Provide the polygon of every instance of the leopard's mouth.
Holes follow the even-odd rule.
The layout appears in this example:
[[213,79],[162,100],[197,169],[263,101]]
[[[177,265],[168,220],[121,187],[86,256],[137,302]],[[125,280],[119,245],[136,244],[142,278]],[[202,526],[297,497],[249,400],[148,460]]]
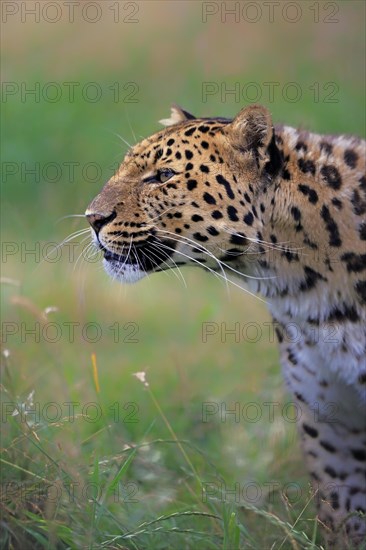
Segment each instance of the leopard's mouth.
[[122,276],[126,273],[132,273],[141,274],[140,278],[149,272],[165,270],[172,267],[168,262],[175,250],[175,243],[167,240],[161,240],[155,237],[150,237],[142,242],[134,243],[122,245],[120,253],[114,252],[108,248],[98,240],[98,246],[102,251],[104,255],[104,265],[106,269],[110,274],[114,273],[115,275]]

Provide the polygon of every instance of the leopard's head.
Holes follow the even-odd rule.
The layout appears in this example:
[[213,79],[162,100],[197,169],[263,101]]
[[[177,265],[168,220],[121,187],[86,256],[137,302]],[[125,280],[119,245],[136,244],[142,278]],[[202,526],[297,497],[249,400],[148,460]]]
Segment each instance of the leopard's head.
[[140,142],[127,153],[117,172],[106,184],[87,209],[86,216],[91,226],[95,243],[104,252],[104,266],[109,274],[123,282],[133,282],[150,273],[186,264],[218,269],[218,261],[231,262],[244,255],[263,225],[261,198],[281,169],[281,156],[275,144],[270,113],[263,106],[253,105],[244,109],[232,120],[220,118],[197,118],[173,105],[170,118],[162,121],[165,128]]

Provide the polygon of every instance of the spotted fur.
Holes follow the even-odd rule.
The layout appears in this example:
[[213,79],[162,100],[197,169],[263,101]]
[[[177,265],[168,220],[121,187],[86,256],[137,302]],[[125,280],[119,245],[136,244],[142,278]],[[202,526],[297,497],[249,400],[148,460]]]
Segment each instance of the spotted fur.
[[238,276],[255,292],[264,296],[273,316],[280,347],[284,377],[301,411],[299,427],[306,462],[316,488],[320,520],[327,530],[329,545],[360,544],[366,535],[366,310],[366,204],[365,141],[347,136],[323,136],[284,126],[273,126],[269,112],[264,107],[253,105],[242,110],[232,121],[221,118],[196,118],[175,106],[170,117],[162,121],[166,128],[137,144],[129,151],[119,169],[91,204],[86,212],[97,244],[104,252],[106,269],[114,277],[124,282],[134,282],[146,274],[187,264],[200,265],[225,277]]

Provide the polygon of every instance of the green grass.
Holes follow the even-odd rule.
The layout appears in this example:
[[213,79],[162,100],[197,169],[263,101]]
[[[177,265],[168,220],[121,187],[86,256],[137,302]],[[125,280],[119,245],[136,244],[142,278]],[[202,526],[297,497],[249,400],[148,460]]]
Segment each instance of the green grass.
[[[308,547],[303,529],[311,541],[315,514],[298,450],[294,425],[283,419],[278,406],[272,424],[267,421],[265,402],[284,402],[276,348],[264,338],[261,346],[248,342],[222,342],[217,337],[202,343],[201,328],[204,322],[251,322],[254,317],[261,326],[268,320],[267,313],[248,300],[244,314],[239,304],[240,292],[234,289],[228,297],[219,283],[194,270],[185,272],[188,288],[199,286],[216,299],[214,304],[206,304],[207,295],[198,294],[188,319],[185,312],[189,291],[169,283],[171,276],[158,278],[124,290],[108,281],[94,268],[88,276],[80,305],[80,275],[74,273],[71,265],[46,265],[48,284],[46,289],[37,284],[27,292],[8,286],[6,319],[33,330],[36,322],[47,327],[41,313],[47,306],[57,306],[59,311],[48,314],[47,321],[57,323],[62,328],[70,321],[81,324],[97,320],[104,334],[95,345],[82,340],[76,328],[74,344],[64,334],[58,342],[47,342],[41,331],[38,343],[31,334],[22,344],[20,334],[8,337],[5,348],[10,350],[3,376],[3,403],[10,403],[3,426],[3,478],[5,482],[3,498],[3,545],[11,541],[14,548],[41,547],[99,548],[116,536],[115,547],[136,548],[197,548],[239,548],[236,539],[240,540],[240,548],[256,548],[260,540],[269,547],[297,548],[292,538],[302,547]],[[241,409],[254,401],[264,416],[253,423],[254,413],[248,407],[240,418],[216,414],[203,416],[202,408],[224,403],[229,411],[239,402]],[[115,343],[115,333],[107,328],[116,322],[134,324],[136,342],[130,342],[122,328],[119,343]],[[145,370],[149,387],[132,375]],[[98,379],[96,383],[92,357],[95,352]],[[172,310],[178,313],[174,322],[167,323]],[[288,486],[290,501],[286,502],[283,492]],[[72,414],[67,403],[77,403]],[[166,291],[166,300],[156,300]],[[48,484],[52,495],[46,499]],[[66,283],[59,274],[68,274]]]
[[[81,214],[128,148],[116,134],[131,142],[160,128],[155,121],[166,116],[173,101],[198,114],[232,116],[246,103],[216,96],[202,101],[202,82],[224,82],[228,89],[238,82],[297,82],[303,91],[301,102],[288,103],[279,94],[270,106],[274,120],[323,132],[364,134],[363,93],[362,3],[340,3],[339,25],[312,24],[308,16],[298,25],[201,24],[199,3],[180,3],[180,19],[168,8],[158,11],[154,2],[143,3],[140,26],[95,25],[91,31],[79,22],[52,26],[14,23],[5,26],[7,46],[5,80],[29,83],[56,81],[98,82],[105,91],[115,81],[139,84],[138,103],[114,103],[107,92],[98,103],[62,100],[56,103],[25,101],[15,95],[2,105],[7,140],[2,145],[2,160],[17,170],[12,176],[3,171],[2,186],[3,271],[2,300],[3,323],[2,382],[1,547],[8,549],[120,548],[143,549],[318,549],[322,544],[312,495],[298,445],[295,425],[281,411],[290,400],[283,388],[277,350],[267,324],[270,320],[263,304],[233,287],[228,294],[223,283],[192,268],[183,271],[187,287],[174,272],[157,275],[127,288],[108,280],[99,264],[77,259],[82,249],[65,246],[56,262],[47,243],[58,242],[87,225],[82,218],[60,219],[71,214]],[[219,333],[202,340],[204,323],[245,327],[254,322],[262,334],[257,342],[231,336],[222,342]],[[308,88],[314,83],[335,82],[340,89],[335,103],[315,102]],[[22,173],[22,163],[26,169],[55,162],[62,172],[56,182],[43,174]],[[86,178],[82,168],[91,161],[101,168],[96,182]],[[220,416],[221,407],[234,411],[237,403],[244,412],[239,419],[229,414]],[[76,162],[75,177],[69,178],[65,163]],[[133,374],[146,371],[147,387]],[[277,403],[273,419],[269,417],[268,402]],[[70,323],[74,323],[74,338],[70,338]],[[98,335],[88,323],[97,323]]]

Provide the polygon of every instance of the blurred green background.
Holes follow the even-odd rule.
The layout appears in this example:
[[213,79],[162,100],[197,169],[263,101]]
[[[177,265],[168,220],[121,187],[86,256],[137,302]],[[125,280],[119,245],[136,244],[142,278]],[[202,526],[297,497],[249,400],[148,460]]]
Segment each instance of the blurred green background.
[[[83,249],[90,242],[81,235],[55,252],[49,243],[59,243],[87,225],[80,215],[123,158],[128,146],[160,128],[157,120],[167,117],[173,102],[198,115],[234,116],[244,104],[260,102],[270,108],[275,121],[320,132],[365,135],[365,62],[365,2],[106,2],[26,2],[2,2],[2,301],[3,323],[2,388],[4,402],[13,404],[3,418],[3,531],[1,542],[4,548],[101,548],[227,548],[315,548],[319,541],[313,505],[299,451],[294,424],[280,412],[287,398],[282,385],[278,356],[264,303],[195,269],[183,270],[186,286],[172,272],[153,276],[126,288],[108,279],[99,262],[84,261]],[[234,410],[254,402],[261,412],[259,417],[214,414],[204,423],[201,409],[209,402]],[[60,498],[50,499],[39,493],[37,484],[61,487]],[[88,419],[83,406],[96,402],[103,413],[100,419]],[[219,332],[203,341],[203,323],[216,323]],[[117,487],[128,496],[128,486],[136,489],[136,502],[114,496]],[[283,489],[289,483],[300,490],[302,498],[291,498]],[[240,338],[221,332],[222,322],[229,330],[239,323]],[[279,403],[274,419],[269,419],[265,402]],[[255,482],[259,497],[251,498],[243,489]],[[148,388],[131,374],[147,371]],[[203,498],[203,486],[214,482],[211,499]],[[70,499],[69,483],[80,484],[75,499]],[[78,402],[75,415],[70,415],[64,403]],[[221,490],[224,482],[228,490],[239,486],[240,497]],[[94,484],[98,492],[89,495],[81,488]],[[34,406],[37,413],[11,415]],[[270,480],[277,484],[273,495],[267,486]],[[133,409],[135,422],[125,418]]]

